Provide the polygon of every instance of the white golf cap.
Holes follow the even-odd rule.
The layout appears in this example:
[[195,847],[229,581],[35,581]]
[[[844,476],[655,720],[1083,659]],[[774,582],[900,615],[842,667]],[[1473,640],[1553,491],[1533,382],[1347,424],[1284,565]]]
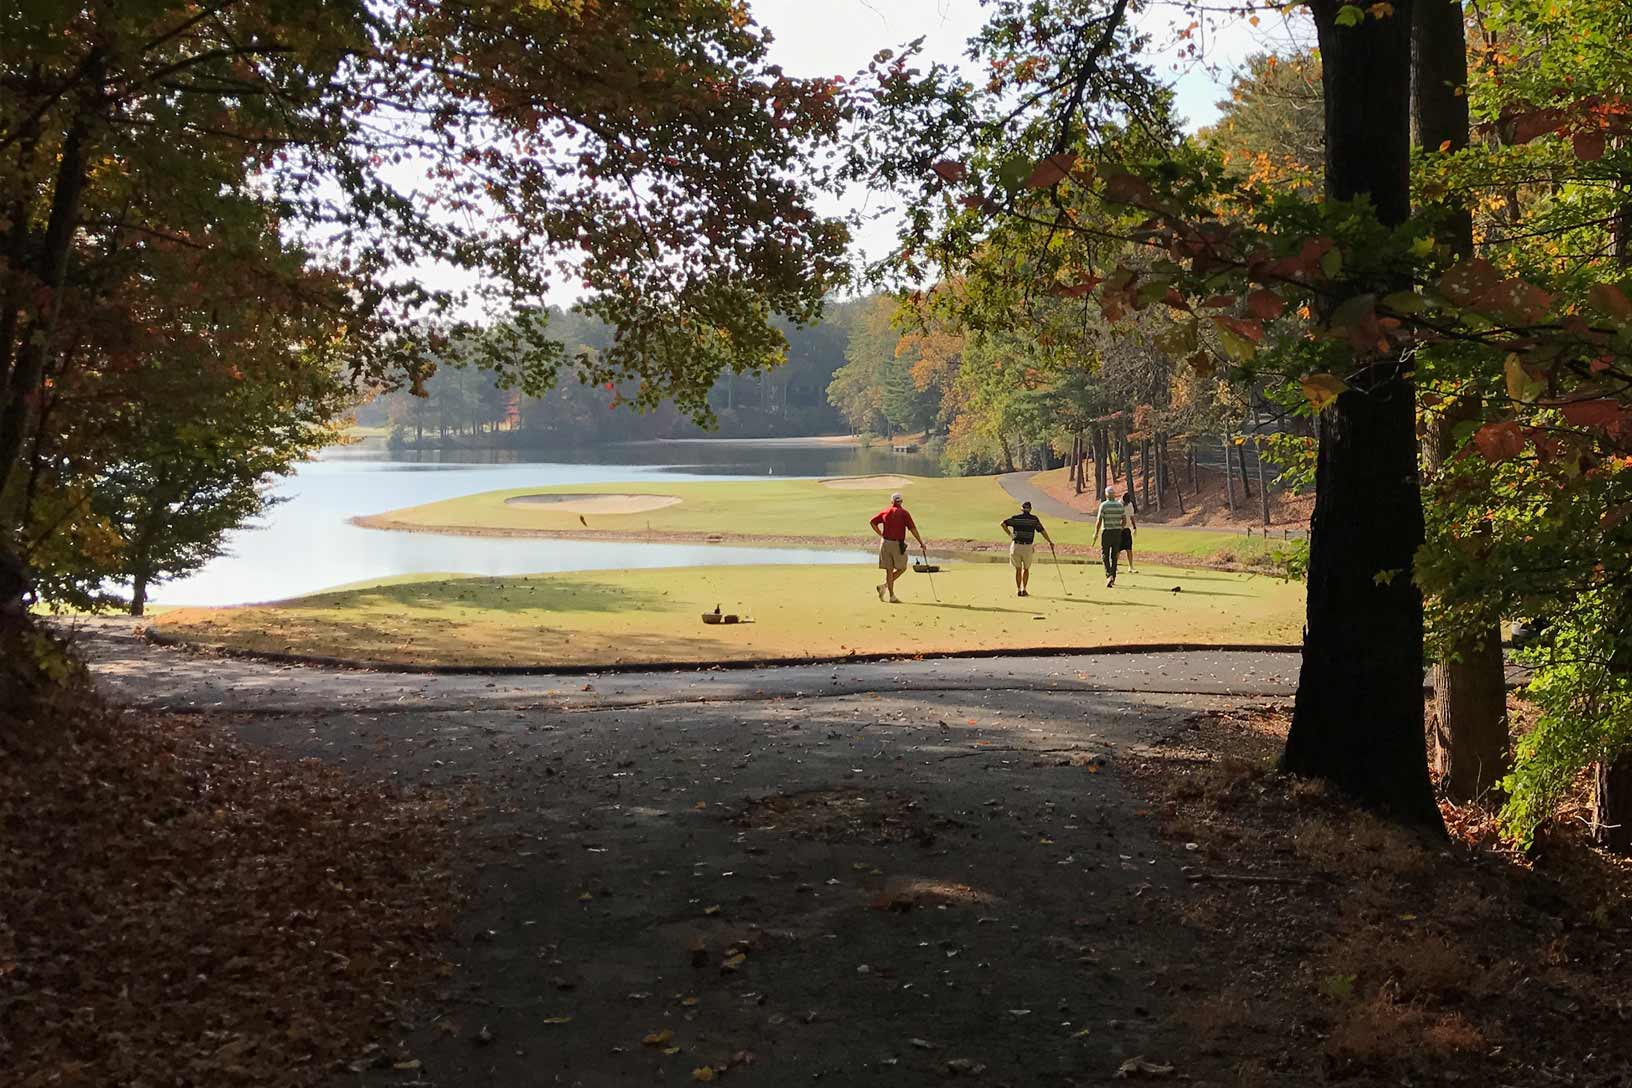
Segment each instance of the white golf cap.
[[891,502],[895,504],[900,504],[903,500],[903,496],[899,491],[891,494]]

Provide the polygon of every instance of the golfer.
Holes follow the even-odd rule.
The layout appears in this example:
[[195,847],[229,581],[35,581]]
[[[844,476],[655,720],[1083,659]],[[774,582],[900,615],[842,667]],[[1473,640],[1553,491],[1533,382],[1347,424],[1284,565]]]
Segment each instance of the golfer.
[[909,512],[904,507],[901,493],[891,495],[890,505],[870,520],[869,525],[881,539],[878,565],[885,573],[885,581],[876,587],[879,600],[891,603],[900,603],[894,591],[896,580],[908,567],[906,534],[910,531],[923,551],[927,548]]
[[1135,572],[1133,565],[1133,555],[1134,537],[1137,527],[1134,494],[1131,489],[1125,491],[1122,498],[1126,520],[1121,536],[1120,550],[1127,553],[1127,567],[1130,572]]
[[1117,498],[1113,490],[1107,489],[1105,500],[1098,507],[1094,532],[1102,546],[1102,561],[1107,577],[1107,588],[1114,587],[1117,573],[1117,554],[1122,545],[1122,534],[1127,518],[1127,508]]
[[1034,556],[1034,536],[1040,533],[1052,548],[1052,541],[1039,519],[1032,512],[1032,503],[1023,501],[1020,513],[1003,520],[1000,525],[1011,538],[1010,558],[1014,571],[1018,597],[1029,596],[1029,578]]

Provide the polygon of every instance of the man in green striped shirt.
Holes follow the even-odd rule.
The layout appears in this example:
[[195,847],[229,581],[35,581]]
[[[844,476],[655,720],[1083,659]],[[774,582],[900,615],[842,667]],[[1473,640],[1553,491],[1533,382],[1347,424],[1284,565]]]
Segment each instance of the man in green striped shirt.
[[1127,519],[1127,509],[1116,497],[1113,490],[1107,490],[1106,498],[1098,507],[1094,531],[1102,546],[1102,559],[1107,578],[1107,588],[1114,587],[1117,573],[1117,555],[1122,543],[1122,532]]

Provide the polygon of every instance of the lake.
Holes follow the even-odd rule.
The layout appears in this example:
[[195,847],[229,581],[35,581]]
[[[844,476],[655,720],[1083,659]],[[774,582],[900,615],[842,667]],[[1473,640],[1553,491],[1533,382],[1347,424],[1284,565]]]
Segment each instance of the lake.
[[280,501],[256,525],[230,534],[227,553],[192,575],[154,587],[149,600],[158,605],[223,605],[271,601],[371,579],[419,573],[498,575],[622,568],[741,564],[871,562],[873,552],[543,539],[505,539],[367,530],[348,523],[354,517],[501,488],[628,482],[655,477],[670,481],[839,476],[887,472],[940,476],[935,457],[803,440],[707,440],[632,443],[558,451],[445,451],[394,455],[377,442],[330,449],[271,487]]

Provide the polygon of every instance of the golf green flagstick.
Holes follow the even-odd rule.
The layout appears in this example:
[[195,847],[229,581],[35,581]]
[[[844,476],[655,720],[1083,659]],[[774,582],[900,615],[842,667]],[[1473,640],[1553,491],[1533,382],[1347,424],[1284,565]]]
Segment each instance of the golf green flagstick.
[[1069,597],[1069,591],[1066,585],[1063,574],[1059,569],[1057,551],[1050,540],[1049,544],[1054,563],[1062,585],[1062,591]]
[[933,578],[933,572],[928,569],[930,565],[927,554],[927,547],[921,545],[921,552],[924,560],[925,572],[929,580],[933,595],[937,603],[941,603],[934,585]]

